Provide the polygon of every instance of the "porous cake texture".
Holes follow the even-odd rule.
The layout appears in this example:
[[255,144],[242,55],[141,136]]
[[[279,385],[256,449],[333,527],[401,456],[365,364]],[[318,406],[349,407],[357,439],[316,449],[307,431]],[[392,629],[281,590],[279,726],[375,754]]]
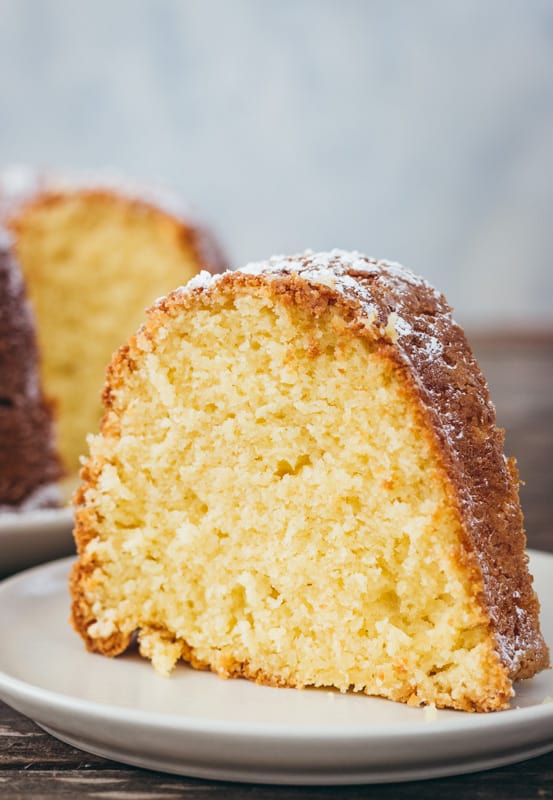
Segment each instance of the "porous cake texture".
[[202,268],[220,270],[224,268],[222,256],[210,235],[159,194],[139,192],[129,185],[107,180],[64,180],[27,171],[12,171],[0,178],[0,214],[13,236],[13,254],[20,264],[36,323],[41,363],[41,377],[47,396],[53,400],[57,418],[58,446],[66,471],[77,473],[80,455],[86,451],[86,434],[97,429],[101,414],[100,394],[106,366],[113,352],[140,324],[146,308],[160,295],[191,278]]
[[145,325],[115,355],[107,374],[101,434],[90,438],[90,453],[75,500],[79,557],[71,578],[73,624],[91,650],[111,656],[124,652],[137,631],[140,650],[166,676],[179,658],[227,677],[244,677],[275,686],[336,687],[405,702],[484,712],[507,707],[515,679],[531,676],[548,665],[548,651],[539,631],[538,604],[528,571],[515,465],[503,457],[503,433],[497,429],[487,387],[461,329],[453,322],[446,300],[423,280],[396,265],[341,251],[273,259],[214,277],[204,273],[150,308]]

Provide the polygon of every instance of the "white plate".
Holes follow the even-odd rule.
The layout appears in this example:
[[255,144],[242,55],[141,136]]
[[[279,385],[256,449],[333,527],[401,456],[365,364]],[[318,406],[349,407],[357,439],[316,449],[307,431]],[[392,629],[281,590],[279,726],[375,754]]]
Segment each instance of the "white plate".
[[4,512],[0,514],[0,577],[45,561],[59,558],[75,552],[75,547],[72,536],[73,522],[72,508],[65,507],[60,509],[46,509],[23,512]]
[[[487,714],[440,711],[432,713],[385,700],[318,690],[298,690],[263,687],[243,680],[223,681],[211,673],[195,671],[181,664],[168,680],[157,675],[148,662],[133,653],[114,659],[86,653],[80,639],[68,626],[67,576],[70,559],[35,568],[0,584],[0,697],[57,737],[86,751],[138,766],[202,778],[254,782],[305,784],[337,784],[398,781],[445,776],[494,767],[536,756],[553,749],[553,703],[543,701],[553,695],[553,674],[550,670],[517,687],[517,697],[511,710]],[[553,641],[553,555],[532,553],[532,566],[543,605],[543,628],[547,640]]]

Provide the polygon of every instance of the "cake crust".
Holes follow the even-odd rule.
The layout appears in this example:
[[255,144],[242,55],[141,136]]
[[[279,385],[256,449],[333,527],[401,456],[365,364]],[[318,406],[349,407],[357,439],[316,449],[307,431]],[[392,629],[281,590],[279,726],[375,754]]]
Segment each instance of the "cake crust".
[[33,321],[19,267],[11,251],[11,239],[0,226],[0,373],[2,378],[0,388],[0,511],[31,509],[60,505],[61,497],[54,483],[62,476],[61,465],[55,451],[51,405],[44,396],[38,377],[38,355]]
[[225,268],[226,262],[214,237],[167,192],[148,190],[126,181],[103,175],[68,178],[21,168],[0,173],[0,224],[10,231],[12,257],[18,261],[36,325],[42,383],[48,396],[53,400],[56,423],[56,444],[67,475],[77,475],[87,432],[96,429],[101,413],[99,399],[106,364],[115,349],[141,322],[144,307],[179,282],[183,282],[203,268],[217,272]]
[[[137,190],[133,191],[123,183],[113,185],[68,183],[59,187],[56,182],[42,181],[37,180],[34,189],[10,195],[5,189],[0,209],[0,213],[4,218],[4,224],[16,235],[24,227],[27,212],[54,206],[71,196],[77,196],[111,203],[116,202],[127,207],[129,203],[140,213],[155,218],[158,223],[172,228],[184,247],[189,249],[202,268],[214,273],[219,273],[225,270],[228,265],[218,242],[212,233],[203,225],[186,216],[186,212],[175,203],[165,198],[163,194]],[[0,182],[0,196],[3,190]]]
[[[416,410],[449,489],[449,498],[458,515],[464,538],[455,556],[469,580],[495,646],[489,657],[488,672],[494,676],[495,694],[487,702],[458,704],[466,710],[486,711],[505,707],[511,695],[511,681],[532,676],[549,665],[549,652],[539,630],[539,605],[527,567],[526,542],[518,494],[518,477],[514,460],[503,458],[504,433],[496,428],[495,412],[486,383],[461,328],[452,319],[451,310],[443,296],[423,280],[394,264],[370,259],[358,254],[335,251],[325,254],[308,254],[249,265],[242,270],[213,277],[204,273],[151,308],[142,330],[117,352],[109,368],[103,397],[106,413],[101,426],[104,435],[117,434],[116,394],[133,371],[140,356],[137,337],[153,340],[164,322],[199,304],[208,309],[214,296],[244,289],[270,295],[283,304],[303,309],[316,320],[331,307],[343,322],[345,335],[370,341],[377,357],[392,364]],[[88,628],[96,619],[83,587],[95,568],[94,558],[84,557],[87,544],[97,535],[95,513],[86,505],[86,490],[96,487],[102,462],[91,458],[82,471],[83,482],[74,499],[77,507],[75,537],[81,559],[72,572],[73,624],[90,650],[113,656],[127,648],[131,637],[118,633],[105,638],[89,635]],[[222,661],[215,668],[199,659],[187,642],[180,642],[180,656],[199,668],[213,668],[224,677],[242,676],[271,685],[298,685],[252,668],[247,662]],[[414,704],[423,702],[408,680],[393,699]],[[317,356],[315,340],[312,355]]]

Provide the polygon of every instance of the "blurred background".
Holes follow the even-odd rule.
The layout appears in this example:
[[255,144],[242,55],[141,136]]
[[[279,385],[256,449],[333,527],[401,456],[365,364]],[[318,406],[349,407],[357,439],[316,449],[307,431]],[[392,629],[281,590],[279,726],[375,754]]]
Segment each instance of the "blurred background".
[[235,266],[277,253],[340,247],[400,261],[428,278],[446,293],[461,323],[482,328],[544,327],[553,323],[553,2],[549,0],[391,0],[0,0],[0,166],[22,163],[73,170],[114,168],[133,177],[171,186],[217,231]]

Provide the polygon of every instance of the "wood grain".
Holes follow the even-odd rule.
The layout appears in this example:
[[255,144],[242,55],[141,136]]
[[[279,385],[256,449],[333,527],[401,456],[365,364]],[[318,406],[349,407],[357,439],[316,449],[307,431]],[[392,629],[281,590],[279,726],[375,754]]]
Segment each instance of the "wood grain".
[[553,454],[553,335],[525,339],[504,337],[500,340],[481,338],[473,342],[475,352],[489,384],[491,396],[496,406],[498,424],[506,430],[505,452],[516,457],[521,480],[525,482],[520,493],[525,519],[529,547],[553,552],[553,471],[550,464]]
[[[185,798],[189,800],[240,800],[292,800],[380,798],[398,800],[417,798],[432,800],[471,798],[475,800],[517,800],[521,798],[553,800],[553,753],[518,764],[495,770],[445,779],[375,786],[331,787],[286,787],[220,783],[171,776],[121,765],[80,751],[56,740],[7,705],[0,703],[0,799],[5,800],[50,800],[54,798],[94,798],[98,800]],[[497,409],[499,423],[506,428],[506,451],[517,457],[521,476],[526,483],[521,492],[527,527],[529,546],[553,552],[553,472],[550,465],[553,451],[553,335],[527,340],[491,337],[476,340],[475,350],[490,384],[491,393]]]

